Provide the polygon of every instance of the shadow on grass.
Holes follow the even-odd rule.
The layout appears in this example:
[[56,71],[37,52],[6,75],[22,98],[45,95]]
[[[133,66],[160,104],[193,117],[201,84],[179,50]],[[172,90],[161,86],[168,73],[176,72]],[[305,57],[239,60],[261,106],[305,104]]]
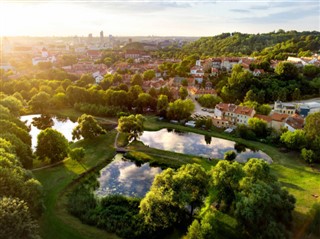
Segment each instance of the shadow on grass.
[[298,190],[303,191],[304,191],[306,190],[294,184],[285,182],[280,182],[283,187],[285,187]]

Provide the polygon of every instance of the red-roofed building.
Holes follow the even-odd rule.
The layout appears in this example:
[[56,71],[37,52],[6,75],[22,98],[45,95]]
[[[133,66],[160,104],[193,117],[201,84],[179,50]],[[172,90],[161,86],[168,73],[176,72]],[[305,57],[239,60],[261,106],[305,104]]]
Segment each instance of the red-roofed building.
[[289,115],[284,113],[276,113],[276,112],[271,115],[272,122],[271,123],[271,127],[275,129],[275,130],[279,130],[283,127],[284,127],[286,119],[287,119]]
[[214,112],[216,118],[220,118],[220,119],[224,118],[229,120],[230,124],[243,124],[247,125],[248,124],[248,120],[254,116],[255,114],[255,109],[244,106],[238,106],[234,104],[220,103],[216,105]]
[[285,120],[284,128],[285,126],[289,131],[293,132],[298,129],[303,129],[304,123],[304,118],[297,114],[294,114],[290,116]]

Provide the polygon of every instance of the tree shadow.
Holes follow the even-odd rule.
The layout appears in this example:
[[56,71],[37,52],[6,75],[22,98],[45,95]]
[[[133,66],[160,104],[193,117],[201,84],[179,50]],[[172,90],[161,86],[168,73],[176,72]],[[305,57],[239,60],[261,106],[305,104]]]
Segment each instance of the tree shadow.
[[306,190],[294,184],[285,182],[280,182],[283,187],[285,187],[298,190],[300,191],[304,191]]

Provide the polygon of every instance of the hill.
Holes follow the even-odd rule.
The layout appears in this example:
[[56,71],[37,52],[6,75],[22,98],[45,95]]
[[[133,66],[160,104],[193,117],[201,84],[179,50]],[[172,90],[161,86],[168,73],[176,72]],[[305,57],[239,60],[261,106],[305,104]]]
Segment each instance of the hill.
[[188,44],[183,47],[183,52],[196,53],[205,56],[226,56],[230,55],[235,56],[251,55],[256,56],[264,56],[271,59],[284,59],[289,55],[309,56],[312,52],[316,52],[320,50],[320,32],[314,31],[310,32],[310,31],[299,32],[295,31],[288,31],[278,30],[280,31],[260,34],[246,34],[237,32],[231,33],[223,33],[219,35],[211,37],[203,37],[196,41]]

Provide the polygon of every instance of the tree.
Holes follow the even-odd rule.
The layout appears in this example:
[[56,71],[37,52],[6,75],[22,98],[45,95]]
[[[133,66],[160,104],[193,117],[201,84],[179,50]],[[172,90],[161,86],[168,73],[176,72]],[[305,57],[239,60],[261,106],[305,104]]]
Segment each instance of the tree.
[[255,133],[257,137],[259,137],[263,138],[267,136],[267,122],[261,119],[257,118],[250,118],[248,122],[249,128]]
[[292,95],[292,100],[297,101],[301,99],[301,92],[299,88],[295,88],[295,89]]
[[58,162],[62,160],[66,157],[67,157],[69,148],[68,142],[64,135],[54,129],[48,128],[42,131],[41,131],[37,138],[38,142],[36,149],[36,155],[42,160],[46,159],[44,158],[49,158],[52,164],[53,163]]
[[158,97],[157,106],[157,110],[160,116],[165,116],[167,111],[168,105],[169,104],[168,101],[168,97],[165,95],[161,95]]
[[311,86],[317,89],[318,89],[318,93],[320,96],[320,77],[316,77],[318,78],[314,78],[310,83]]
[[305,65],[303,69],[303,74],[308,77],[312,78],[317,76],[318,73],[320,73],[320,68],[314,65]]
[[121,132],[130,134],[129,135],[129,140],[132,139],[136,140],[143,132],[143,124],[145,120],[145,118],[141,115],[139,114],[137,115],[123,116],[119,118],[118,123],[118,130]]
[[77,85],[81,87],[86,87],[86,86],[91,84],[95,84],[95,78],[90,74],[83,74],[79,80],[77,81]]
[[179,90],[179,95],[182,100],[186,99],[187,95],[188,97],[188,92],[186,87],[182,87],[182,85]]
[[231,161],[235,160],[237,155],[236,154],[233,150],[231,150],[224,153],[224,160]]
[[93,116],[85,114],[82,115],[77,119],[78,125],[73,129],[72,134],[73,139],[79,139],[82,137],[85,139],[91,139],[96,137],[100,135],[105,133],[105,132]]
[[29,104],[34,111],[35,111],[39,110],[42,114],[46,108],[47,110],[50,100],[50,95],[48,93],[44,92],[39,92],[38,94],[34,95],[31,99],[28,104]]
[[267,183],[273,182],[277,180],[276,179],[272,174],[271,176],[271,171],[270,167],[263,159],[251,158],[246,163],[243,168],[244,173],[245,171],[246,177],[249,177],[252,182],[255,182],[259,180],[263,181]]
[[40,239],[39,233],[38,229],[40,229],[35,220],[32,219],[29,209],[26,203],[18,198],[2,197],[0,200],[0,238],[15,239],[15,238],[34,239]]
[[299,150],[305,147],[307,142],[306,135],[304,131],[302,130],[295,130],[294,132],[288,131],[282,134],[280,138],[281,142],[283,142],[286,146],[287,148],[292,149]]
[[309,114],[308,115],[305,120],[305,124],[304,129],[306,135],[308,139],[309,140],[313,140],[319,135],[320,129],[320,112],[318,112]]
[[193,102],[189,99],[183,100],[179,99],[175,101],[170,103],[167,111],[167,116],[169,119],[173,119],[178,120],[186,119],[190,116],[193,111],[195,107]]
[[135,104],[138,108],[140,112],[144,112],[144,111],[147,107],[154,108],[155,102],[155,101],[151,96],[150,94],[146,93],[140,93],[137,100],[136,99]]
[[294,208],[295,200],[286,190],[281,189],[280,184],[276,182],[270,183],[266,183],[262,181],[253,182],[249,180],[247,180],[242,183],[242,190],[236,203],[235,216],[242,231],[245,236],[251,238],[287,238],[287,233],[286,228],[290,225],[292,218],[291,214]]
[[214,168],[211,175],[212,175],[213,184],[216,189],[217,189],[218,193],[217,199],[219,204],[222,201],[224,201],[227,207],[227,209],[229,209],[236,198],[236,193],[238,192],[239,188],[239,184],[240,180],[244,177],[244,173],[240,164],[236,162],[230,163],[224,160],[222,160],[218,162],[218,163]]
[[309,150],[305,148],[304,147],[301,151],[301,156],[306,162],[310,164],[314,162],[315,156],[313,150]]
[[[191,219],[195,208],[201,206],[208,191],[208,178],[206,172],[200,165],[192,164],[187,164],[178,169],[176,172],[170,168],[164,170],[161,174],[157,175],[153,183],[149,192],[140,204],[140,213],[143,217],[146,223],[154,228],[168,228],[172,226],[182,218],[180,217],[185,217],[185,215],[189,215]],[[190,212],[185,211],[190,206]]]
[[257,113],[260,114],[265,115],[269,115],[272,109],[270,106],[271,105],[265,104],[261,104],[263,105],[259,105],[256,109]]
[[85,156],[85,152],[84,148],[80,147],[76,148],[74,148],[69,151],[69,157],[73,160],[77,161],[77,162],[81,161],[84,157]]
[[1,105],[9,109],[12,115],[13,114],[14,116],[18,116],[20,115],[20,111],[22,108],[23,107],[21,101],[20,101],[16,98],[12,96],[7,96],[0,100],[0,105]]
[[147,81],[152,80],[155,76],[155,71],[153,70],[148,70],[144,72],[143,75],[143,80]]
[[215,108],[216,104],[220,103],[221,101],[222,103],[222,99],[220,97],[209,94],[203,94],[205,95],[201,95],[197,100],[201,106],[208,108]]
[[136,74],[132,77],[131,82],[130,82],[132,86],[137,85],[142,86],[143,82],[143,79],[141,75],[137,73],[138,74]]
[[293,63],[287,62],[279,62],[275,69],[275,73],[276,73],[281,77],[286,80],[291,80],[297,78],[298,74],[299,74],[298,69]]

